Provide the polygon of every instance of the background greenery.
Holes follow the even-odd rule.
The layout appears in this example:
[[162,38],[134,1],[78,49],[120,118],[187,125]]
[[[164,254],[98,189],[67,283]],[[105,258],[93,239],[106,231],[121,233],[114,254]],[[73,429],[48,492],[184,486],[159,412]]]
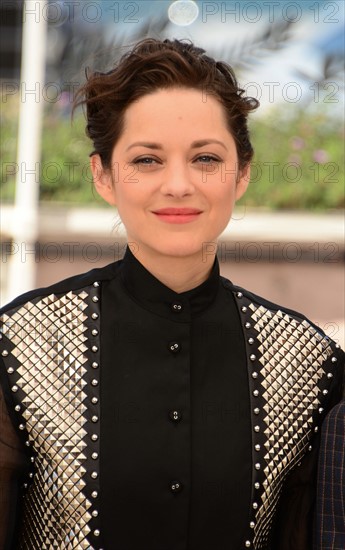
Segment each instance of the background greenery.
[[[344,207],[344,128],[328,114],[327,104],[319,105],[313,110],[294,104],[288,108],[288,117],[284,105],[272,107],[264,116],[253,115],[251,122],[252,141],[255,149],[251,184],[241,203],[251,207],[265,207],[273,210],[282,209],[303,209],[319,211]],[[69,96],[63,94],[58,102],[49,104],[44,117],[42,145],[40,200],[83,205],[88,204],[106,206],[93,190],[88,156],[93,147],[85,135],[83,114],[79,112],[71,123]],[[14,198],[16,159],[16,144],[19,96],[11,96],[1,100],[2,124],[0,147],[1,165],[1,198],[3,202],[12,202]],[[23,177],[25,177],[25,168],[21,167]]]

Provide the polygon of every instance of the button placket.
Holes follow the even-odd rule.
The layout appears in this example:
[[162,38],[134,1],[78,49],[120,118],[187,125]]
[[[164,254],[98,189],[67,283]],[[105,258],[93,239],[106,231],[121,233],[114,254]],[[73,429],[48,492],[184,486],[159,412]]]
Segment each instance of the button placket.
[[[183,416],[181,410],[177,408],[173,408],[175,409],[168,410],[168,418],[171,423],[178,424],[181,422]],[[169,341],[167,347],[169,352],[174,355],[177,356],[181,350],[182,347],[180,341],[178,339]],[[171,493],[176,494],[182,492],[183,485],[180,480],[171,481],[169,486]],[[182,303],[183,302],[175,301],[171,305],[171,309],[175,314],[182,313],[185,309]],[[178,429],[177,425],[175,429]]]

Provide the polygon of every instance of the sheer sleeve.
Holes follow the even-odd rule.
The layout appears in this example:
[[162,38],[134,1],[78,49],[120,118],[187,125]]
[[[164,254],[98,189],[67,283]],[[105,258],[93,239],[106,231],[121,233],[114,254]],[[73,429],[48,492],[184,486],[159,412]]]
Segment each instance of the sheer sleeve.
[[22,445],[12,423],[8,413],[2,389],[0,384],[0,548],[5,550],[13,548],[12,541],[12,537],[14,533],[14,529],[17,519],[17,512],[19,508],[17,500],[19,479],[27,463],[27,458]]

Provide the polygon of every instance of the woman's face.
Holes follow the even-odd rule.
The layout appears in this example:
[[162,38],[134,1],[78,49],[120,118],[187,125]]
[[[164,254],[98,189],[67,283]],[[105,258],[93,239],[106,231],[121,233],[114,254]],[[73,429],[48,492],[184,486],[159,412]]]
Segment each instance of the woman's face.
[[204,95],[199,90],[174,88],[155,92],[145,96],[129,106],[125,114],[124,129],[113,150],[111,170],[103,170],[98,155],[92,157],[91,163],[96,187],[101,196],[109,203],[116,206],[127,231],[128,241],[134,244],[140,258],[148,257],[159,260],[162,255],[174,257],[197,256],[202,261],[203,254],[227,226],[236,199],[240,198],[248,185],[249,170],[239,173],[235,142],[228,130],[222,106],[214,97]]

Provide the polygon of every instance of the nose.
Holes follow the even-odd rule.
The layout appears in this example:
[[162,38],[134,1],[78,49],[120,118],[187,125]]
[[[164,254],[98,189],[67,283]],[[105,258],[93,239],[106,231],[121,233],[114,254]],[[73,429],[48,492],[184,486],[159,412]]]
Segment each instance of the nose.
[[162,178],[161,191],[164,195],[168,195],[180,198],[193,194],[195,190],[187,164],[181,160],[169,164],[164,171]]

